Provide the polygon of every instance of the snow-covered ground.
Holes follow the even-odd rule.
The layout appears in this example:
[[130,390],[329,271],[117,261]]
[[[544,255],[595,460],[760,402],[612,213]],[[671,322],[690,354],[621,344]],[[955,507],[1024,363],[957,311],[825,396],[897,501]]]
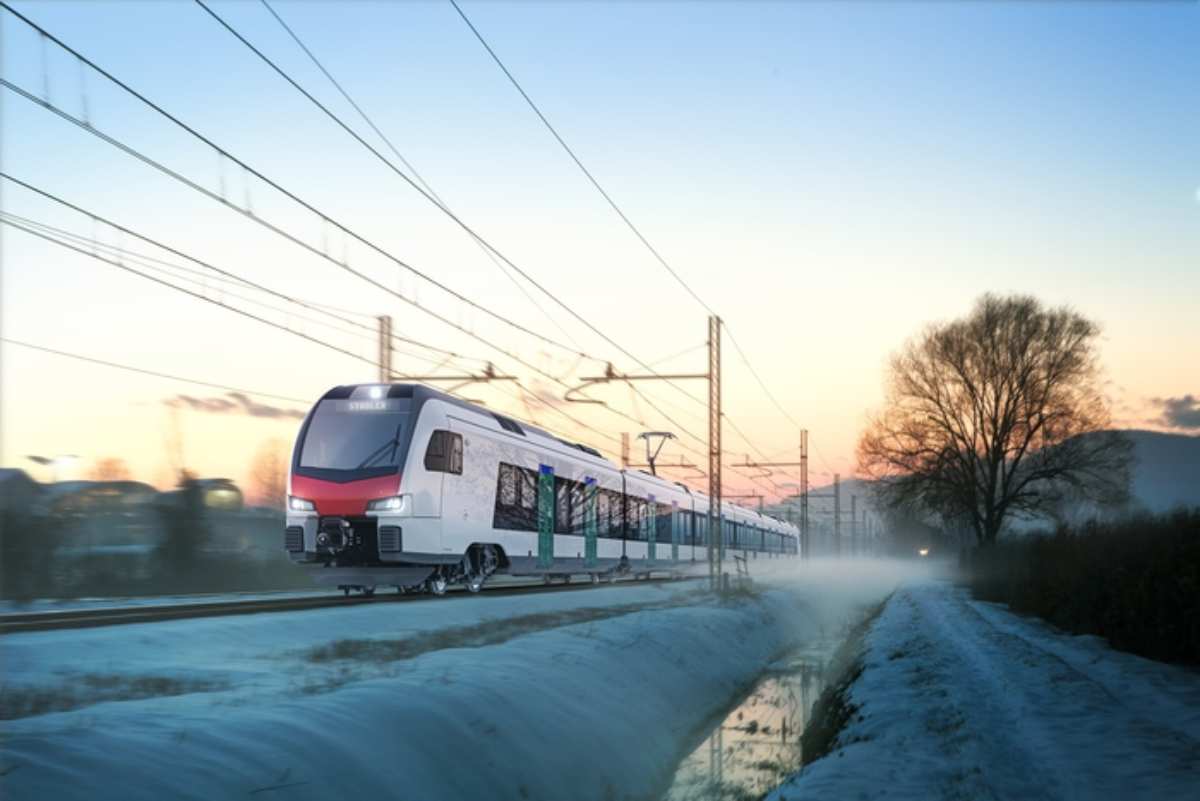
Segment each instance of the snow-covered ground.
[[771,794],[771,800],[832,799],[1200,799],[1200,673],[1111,650],[1100,638],[1063,634],[1037,621],[1015,616],[998,605],[972,601],[964,591],[942,581],[909,584],[895,593],[865,639],[864,672],[850,688],[850,702],[860,708],[838,740],[839,747]]
[[615,586],[570,593],[476,597],[8,635],[0,639],[3,672],[0,794],[9,799],[131,799],[264,797],[273,799],[410,798],[643,798],[665,790],[677,763],[773,658],[796,644],[836,628],[856,605],[882,599],[897,580],[894,570],[874,565],[849,567],[758,565],[769,588],[721,603],[689,583]]

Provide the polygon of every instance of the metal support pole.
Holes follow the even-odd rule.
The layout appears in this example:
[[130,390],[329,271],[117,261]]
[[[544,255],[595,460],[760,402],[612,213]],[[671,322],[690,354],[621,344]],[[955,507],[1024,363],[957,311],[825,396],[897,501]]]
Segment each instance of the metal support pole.
[[841,531],[840,522],[841,518],[840,499],[840,475],[835,473],[834,476],[834,533],[834,548],[836,557],[841,555]]
[[379,353],[378,357],[379,379],[380,383],[390,383],[392,379],[392,319],[390,315],[379,315],[378,319],[379,327]]
[[[709,395],[709,430],[708,435],[710,516],[708,546],[708,554],[710,569],[710,582],[715,590],[721,587],[721,558],[724,554],[723,519],[721,504],[721,432],[722,428],[720,370],[720,318],[711,314],[708,323],[708,346],[709,366],[708,373]],[[720,546],[714,555],[713,538],[718,538]]]
[[857,495],[852,493],[851,498],[851,555],[857,555],[859,550],[859,533],[857,509]]
[[800,522],[802,559],[808,559],[811,555],[808,502],[809,498],[808,475],[808,432],[805,428],[801,433],[800,455],[801,501],[801,518]]

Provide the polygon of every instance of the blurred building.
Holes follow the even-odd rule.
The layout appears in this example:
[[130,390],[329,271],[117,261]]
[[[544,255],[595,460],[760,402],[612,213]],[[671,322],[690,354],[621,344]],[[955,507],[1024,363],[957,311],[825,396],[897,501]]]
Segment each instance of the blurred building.
[[32,479],[25,471],[14,468],[0,468],[0,512],[5,512],[9,510],[29,510],[37,504],[43,486]]

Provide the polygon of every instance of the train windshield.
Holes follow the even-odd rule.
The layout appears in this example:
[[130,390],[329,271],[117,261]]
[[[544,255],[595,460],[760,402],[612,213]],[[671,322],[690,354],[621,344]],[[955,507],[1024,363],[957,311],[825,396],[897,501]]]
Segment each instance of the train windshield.
[[404,443],[408,425],[410,400],[406,399],[385,398],[381,399],[325,399],[320,402],[309,423],[298,463],[301,468],[347,471],[372,471],[400,467],[404,457]]

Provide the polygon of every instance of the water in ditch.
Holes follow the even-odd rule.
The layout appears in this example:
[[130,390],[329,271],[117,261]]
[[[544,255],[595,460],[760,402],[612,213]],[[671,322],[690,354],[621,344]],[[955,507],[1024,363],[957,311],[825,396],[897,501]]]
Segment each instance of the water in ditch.
[[800,768],[802,755],[800,737],[810,717],[815,702],[823,687],[825,668],[838,643],[833,639],[814,643],[792,652],[772,665],[742,701],[729,711],[700,746],[681,762],[663,801],[747,801],[761,798]]

